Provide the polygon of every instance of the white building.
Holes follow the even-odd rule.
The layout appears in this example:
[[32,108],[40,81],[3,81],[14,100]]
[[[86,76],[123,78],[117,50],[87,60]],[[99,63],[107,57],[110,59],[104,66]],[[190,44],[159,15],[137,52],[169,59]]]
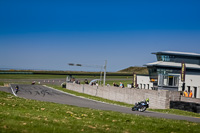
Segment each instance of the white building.
[[[153,53],[151,54],[155,54],[157,58],[157,62],[149,63],[145,65],[148,68],[149,72],[149,76],[137,76],[137,83],[139,88],[144,89],[161,89],[177,91],[182,91],[186,90],[188,91],[192,90],[194,99],[195,98],[200,98],[200,54],[192,53],[180,52],[166,51],[162,51],[164,52],[159,52]],[[181,63],[184,62],[186,66],[185,83],[181,82]]]

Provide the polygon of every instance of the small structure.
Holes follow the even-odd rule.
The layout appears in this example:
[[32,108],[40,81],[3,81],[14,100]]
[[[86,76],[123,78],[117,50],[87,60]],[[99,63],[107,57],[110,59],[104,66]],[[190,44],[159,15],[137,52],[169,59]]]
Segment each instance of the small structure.
[[95,79],[91,81],[90,81],[89,85],[96,85],[97,82],[101,80],[99,79]]
[[66,82],[74,82],[75,80],[74,76],[73,78],[72,75],[70,75],[66,77]]

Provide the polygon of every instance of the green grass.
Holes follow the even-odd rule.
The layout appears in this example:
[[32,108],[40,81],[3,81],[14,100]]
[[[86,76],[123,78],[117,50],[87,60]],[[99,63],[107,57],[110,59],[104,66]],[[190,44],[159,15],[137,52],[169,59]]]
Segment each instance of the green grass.
[[175,114],[179,115],[188,116],[200,118],[200,113],[197,113],[186,111],[175,109],[149,109],[147,110],[157,112],[171,114]]
[[158,132],[165,133],[173,132],[195,133],[200,133],[200,123],[195,123],[184,121],[173,120],[154,118],[135,115],[119,113],[117,112],[97,110],[66,105],[47,102],[43,102],[15,97],[12,95],[4,92],[0,92],[0,106],[1,104],[0,113],[0,132],[3,133],[21,132],[36,133],[53,132],[58,133],[75,132],[85,132],[92,133],[96,132],[103,133],[101,132],[122,133],[129,133],[133,132],[144,133]]
[[[106,99],[100,97],[92,96],[87,94],[81,93],[74,91],[63,88],[59,86],[53,85],[47,85],[54,88],[68,93],[73,94],[77,96],[80,96],[91,99],[104,102],[118,105],[127,107],[131,107],[130,108],[134,106],[131,104],[124,103],[122,102],[114,101]],[[198,113],[197,113],[186,111],[175,109],[146,109],[149,111],[164,113],[172,114],[181,115],[185,116],[196,117],[200,118],[200,114]]]
[[49,75],[35,74],[0,74],[0,79],[49,79],[62,78],[66,78],[66,75]]
[[118,71],[119,72],[128,72],[133,73],[134,72],[138,74],[148,74],[149,73],[147,67],[128,67],[128,68]]
[[2,82],[0,82],[0,86],[4,86],[4,83]]
[[[59,78],[63,78],[65,79],[67,75],[57,75],[41,74],[0,74],[0,79],[52,79]],[[72,76],[78,79],[79,78],[85,79],[86,78],[94,79],[98,79],[101,77],[99,76],[91,76],[87,75],[89,76],[85,75],[86,76],[80,75],[74,75]],[[106,79],[113,79],[111,78],[118,79],[130,79],[128,80],[132,79],[132,76],[106,76]]]
[[[66,76],[68,75],[53,75],[37,74],[0,74],[0,79],[66,79]],[[112,86],[114,81],[116,83],[118,84],[119,86],[120,82],[123,82],[126,88],[127,84],[131,84],[132,82],[132,76],[107,76],[106,79],[106,85],[109,84]],[[77,79],[90,79],[89,82],[92,79],[98,79],[101,77],[97,76],[87,76],[77,75],[72,76],[75,77]],[[10,81],[5,81],[3,82],[7,83]],[[20,83],[26,83],[24,82],[19,81],[19,82],[16,83],[22,82]],[[84,84],[84,81],[82,81],[81,84]],[[32,82],[27,82],[28,84]],[[103,84],[103,81],[100,83]],[[124,79],[122,80],[119,79]]]

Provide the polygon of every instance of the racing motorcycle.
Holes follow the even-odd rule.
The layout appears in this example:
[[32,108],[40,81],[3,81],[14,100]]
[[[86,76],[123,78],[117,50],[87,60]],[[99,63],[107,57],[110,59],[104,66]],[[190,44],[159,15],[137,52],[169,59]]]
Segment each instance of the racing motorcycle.
[[132,111],[137,111],[144,112],[149,106],[149,99],[148,98],[144,101],[142,101],[135,104],[136,105],[132,107]]

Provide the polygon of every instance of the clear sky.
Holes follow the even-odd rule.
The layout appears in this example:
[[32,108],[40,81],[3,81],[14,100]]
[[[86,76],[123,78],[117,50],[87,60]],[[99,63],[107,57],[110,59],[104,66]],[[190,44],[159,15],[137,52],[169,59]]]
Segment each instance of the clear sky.
[[200,53],[200,0],[45,0],[0,0],[0,68],[38,69],[55,70],[69,70],[92,71],[99,71],[99,68],[87,67],[76,67],[68,66],[68,63],[79,63],[85,65],[104,65],[104,61],[107,60],[107,71],[117,71],[132,66],[143,66],[144,64],[156,61],[155,55],[150,54],[153,52],[164,51],[174,51]]

